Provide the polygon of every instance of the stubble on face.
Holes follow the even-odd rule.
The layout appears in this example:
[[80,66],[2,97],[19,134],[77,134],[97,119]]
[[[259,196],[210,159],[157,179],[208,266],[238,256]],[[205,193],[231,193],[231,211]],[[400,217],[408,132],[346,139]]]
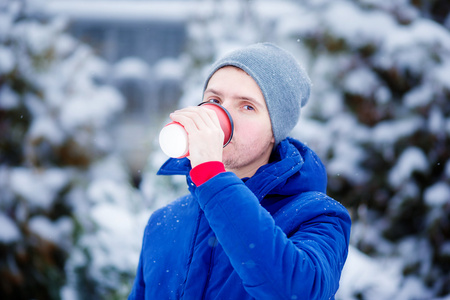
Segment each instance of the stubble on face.
[[[267,163],[267,153],[271,153],[273,146],[272,139],[269,133],[266,138],[262,140],[260,138],[252,142],[254,143],[240,143],[239,141],[235,141],[224,148],[223,161],[225,169],[236,172],[236,170],[246,170],[250,166],[257,166],[256,170],[247,170],[248,173],[255,173],[258,167]],[[254,162],[261,161],[258,163]]]

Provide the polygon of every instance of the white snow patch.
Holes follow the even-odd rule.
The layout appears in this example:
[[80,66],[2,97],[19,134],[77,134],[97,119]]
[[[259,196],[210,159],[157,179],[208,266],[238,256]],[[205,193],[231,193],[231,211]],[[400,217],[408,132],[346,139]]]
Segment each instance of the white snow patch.
[[58,36],[54,45],[54,49],[55,53],[58,57],[63,57],[63,58],[69,55],[76,47],[79,42],[70,36],[66,34],[60,34],[62,35]]
[[8,73],[12,71],[15,65],[15,59],[14,55],[10,49],[2,46],[0,44],[0,75]]
[[355,248],[350,246],[347,260],[343,270],[340,282],[340,288],[336,295],[336,299],[340,300],[349,299],[356,299],[357,294],[360,293],[364,295],[364,299],[369,300],[378,300],[397,299],[395,295],[401,278],[398,264],[390,260],[375,260],[366,255]]
[[100,179],[92,183],[88,191],[88,196],[94,204],[88,213],[91,219],[95,224],[95,230],[89,233],[84,235],[80,243],[89,249],[92,259],[91,270],[96,278],[102,278],[103,281],[108,280],[108,275],[101,273],[107,270],[113,268],[120,272],[127,272],[134,271],[136,267],[141,245],[143,231],[150,212],[142,209],[142,206],[136,204],[142,201],[137,192],[133,190],[126,184],[107,179]]
[[450,186],[445,182],[438,182],[425,190],[424,195],[425,202],[430,206],[442,207],[446,204],[450,203]]
[[360,68],[353,70],[346,75],[345,81],[345,86],[348,91],[352,93],[361,95],[367,97],[371,96],[376,90],[379,85],[380,85],[376,77],[373,72],[366,68]]
[[417,171],[421,172],[425,172],[428,168],[428,164],[427,159],[424,153],[420,148],[414,147],[409,147],[402,153],[394,167],[391,170],[389,174],[389,180],[390,184],[394,187],[398,187],[410,178],[413,172]]
[[25,95],[25,99],[24,102],[26,106],[30,113],[34,116],[38,116],[46,114],[48,109],[43,101],[34,94],[30,93],[29,93]]
[[114,69],[114,78],[117,80],[131,79],[135,79],[148,80],[150,76],[150,72],[149,67],[147,63],[141,59],[136,57],[128,57],[121,60],[115,64]]
[[158,78],[164,80],[164,79],[169,80],[181,80],[184,73],[182,66],[182,65],[179,61],[179,60],[168,58],[164,59],[161,59],[155,66],[155,72]]
[[328,131],[323,123],[310,119],[305,118],[301,119],[297,126],[293,129],[292,135],[294,138],[298,138],[305,143],[317,153],[322,157],[325,157],[326,152],[328,148],[327,145],[331,138]]
[[[19,104],[19,98],[17,94],[12,90],[8,84],[3,84],[3,85],[0,89],[0,108],[5,110],[12,109],[16,108]],[[1,75],[1,71],[0,69],[0,73]]]
[[433,106],[430,111],[428,119],[428,127],[431,133],[437,134],[438,135],[443,133],[442,127],[443,128],[445,128],[445,117],[443,114],[441,109],[435,106]]
[[122,98],[115,89],[107,87],[100,87],[95,92],[90,95],[78,95],[75,97],[67,99],[67,102],[62,109],[60,116],[60,121],[63,126],[63,128],[71,132],[79,127],[85,126],[90,127],[100,128],[104,126],[108,123],[110,117],[121,110],[124,104]]
[[73,224],[69,217],[63,217],[59,219],[55,222],[50,221],[47,217],[41,216],[36,216],[31,218],[28,224],[31,231],[37,234],[41,237],[58,245],[62,245],[67,244],[69,240],[68,240],[73,230]]
[[429,45],[443,47],[449,50],[450,46],[450,37],[444,28],[431,20],[423,19],[418,19],[408,26],[397,26],[396,30],[390,32],[386,37],[385,50],[389,53],[393,53],[401,49],[406,49],[414,47],[417,48],[418,45]]
[[417,116],[409,118],[398,120],[380,122],[374,127],[372,137],[375,144],[383,145],[388,144],[390,145],[401,138],[410,135],[417,130],[423,125],[423,120]]
[[125,210],[121,207],[115,204],[105,203],[101,203],[93,207],[91,214],[94,220],[102,229],[107,231],[111,233],[117,234],[117,236],[125,237],[128,233],[132,231],[133,217],[129,212]]
[[383,86],[379,86],[376,91],[375,94],[375,98],[378,104],[385,104],[389,102],[392,97],[391,91],[387,88]]
[[28,49],[33,55],[41,55],[47,50],[51,47],[54,37],[54,33],[47,27],[39,24],[39,23],[31,21],[25,21],[16,25],[14,34],[25,38],[22,39],[27,43]]
[[392,32],[396,26],[396,25],[392,18],[386,14],[375,10],[370,11],[366,11],[359,8],[351,2],[337,1],[333,1],[333,3],[324,13],[323,18],[327,24],[327,28],[332,31],[334,35],[342,38],[356,46],[363,45],[370,43],[377,45],[382,41],[386,39],[386,33]]
[[116,181],[109,179],[101,178],[103,179],[98,179],[91,183],[88,189],[88,197],[96,203],[108,203],[123,204],[127,203],[129,197],[130,199],[130,187]]
[[405,95],[403,100],[405,105],[410,108],[414,108],[424,106],[431,102],[433,100],[434,90],[430,85],[431,84],[424,83],[424,84],[418,86],[418,87],[414,88]]
[[315,97],[317,101],[316,101],[315,105],[319,106],[320,104],[321,108],[321,114],[326,118],[331,118],[336,116],[336,112],[341,111],[342,111],[345,105],[344,105],[340,94],[339,94],[334,91],[330,91],[324,93],[317,97]]
[[30,137],[36,139],[41,138],[41,137],[49,141],[54,145],[58,145],[62,143],[65,137],[65,135],[61,130],[60,126],[51,118],[47,116],[38,117],[34,119],[30,127],[29,132]]
[[55,199],[56,195],[62,188],[68,184],[69,179],[69,175],[67,171],[62,169],[50,169],[43,171],[35,171],[25,168],[16,168],[11,170],[10,176],[11,190],[25,199],[31,207],[36,207],[44,209],[49,209]]
[[127,182],[129,178],[129,174],[127,172],[126,167],[123,160],[117,155],[110,155],[100,160],[95,162],[91,167],[89,171],[91,177],[100,179],[100,178],[109,180],[117,182]]
[[338,140],[333,146],[335,156],[333,158],[328,164],[327,166],[329,174],[335,174],[339,176],[344,176],[349,179],[353,182],[359,184],[365,182],[367,179],[367,174],[359,166],[360,162],[365,158],[364,152],[360,148],[353,144],[348,141]]
[[[0,11],[0,42],[4,40],[10,35],[12,26],[13,24],[13,18],[15,17],[15,13],[12,10],[14,10],[14,8],[12,4],[10,8],[11,10],[10,12],[4,10]],[[16,5],[17,6],[18,2]]]
[[450,89],[450,78],[449,74],[450,66],[450,59],[447,58],[447,59],[438,65],[436,67],[433,71],[431,75],[433,78],[432,80],[442,84],[443,86],[447,88],[447,90]]
[[337,115],[328,122],[328,126],[327,130],[330,131],[332,136],[334,137],[333,142],[336,140],[343,139],[358,143],[367,141],[370,136],[370,132],[368,128],[363,125],[359,124],[355,117],[351,114],[343,112]]
[[20,239],[21,235],[19,230],[17,226],[7,215],[0,211],[0,243],[7,244],[14,242]]

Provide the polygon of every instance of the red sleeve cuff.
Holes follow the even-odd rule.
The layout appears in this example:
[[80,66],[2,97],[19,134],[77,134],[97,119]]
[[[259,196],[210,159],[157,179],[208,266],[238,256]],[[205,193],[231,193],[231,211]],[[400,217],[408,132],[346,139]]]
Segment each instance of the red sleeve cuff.
[[190,175],[193,182],[196,186],[199,186],[218,174],[226,171],[224,166],[222,162],[218,161],[209,161],[211,162],[206,162],[196,166],[190,171]]

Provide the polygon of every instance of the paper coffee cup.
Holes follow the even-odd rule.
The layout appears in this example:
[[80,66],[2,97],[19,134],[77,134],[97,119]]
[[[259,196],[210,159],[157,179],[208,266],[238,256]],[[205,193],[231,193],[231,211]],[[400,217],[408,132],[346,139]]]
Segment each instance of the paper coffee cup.
[[181,158],[187,156],[188,150],[188,140],[187,133],[182,125],[176,122],[171,122],[164,127],[161,131],[159,137],[159,143],[162,150],[167,156],[175,158]]
[[[182,125],[176,122],[171,122],[162,129],[159,136],[159,143],[162,150],[167,156],[175,158],[182,158],[188,156],[189,154],[188,138],[187,133]],[[224,141],[223,143],[224,147],[230,142],[233,134],[234,127],[232,119],[230,115],[226,109],[220,105],[215,103],[205,102],[198,105],[207,107],[206,108],[214,110],[218,116],[221,127],[224,133]]]
[[208,102],[204,102],[197,105],[199,106],[203,106],[209,109],[211,109],[215,111],[218,117],[222,131],[224,132],[224,141],[223,143],[224,147],[231,141],[234,129],[234,125],[231,116],[227,110],[222,106],[216,103]]

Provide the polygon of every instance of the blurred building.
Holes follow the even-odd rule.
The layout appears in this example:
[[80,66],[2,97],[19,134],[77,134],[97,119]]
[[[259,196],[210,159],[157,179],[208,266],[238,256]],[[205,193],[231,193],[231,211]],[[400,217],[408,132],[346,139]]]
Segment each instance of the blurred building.
[[87,43],[102,57],[113,66],[109,81],[117,86],[127,99],[127,108],[126,115],[134,119],[146,119],[152,116],[156,117],[161,110],[169,109],[176,104],[180,95],[180,80],[182,67],[177,60],[184,49],[186,41],[186,24],[193,15],[198,12],[198,6],[191,1],[80,1],[76,0],[66,1],[48,1],[44,12],[50,16],[62,16],[67,18],[69,23],[69,32],[82,41]]
[[118,147],[136,177],[140,176],[140,169],[144,166],[162,122],[168,118],[168,113],[177,106],[181,93],[181,85],[183,78],[183,64],[180,58],[185,48],[187,37],[187,23],[204,8],[197,6],[195,1],[115,1],[101,0],[97,1],[77,0],[47,0],[42,11],[46,17],[63,17],[67,19],[69,33],[92,47],[97,54],[109,63],[111,70],[107,76],[106,83],[115,85],[122,93],[126,100],[126,109],[117,131]]

